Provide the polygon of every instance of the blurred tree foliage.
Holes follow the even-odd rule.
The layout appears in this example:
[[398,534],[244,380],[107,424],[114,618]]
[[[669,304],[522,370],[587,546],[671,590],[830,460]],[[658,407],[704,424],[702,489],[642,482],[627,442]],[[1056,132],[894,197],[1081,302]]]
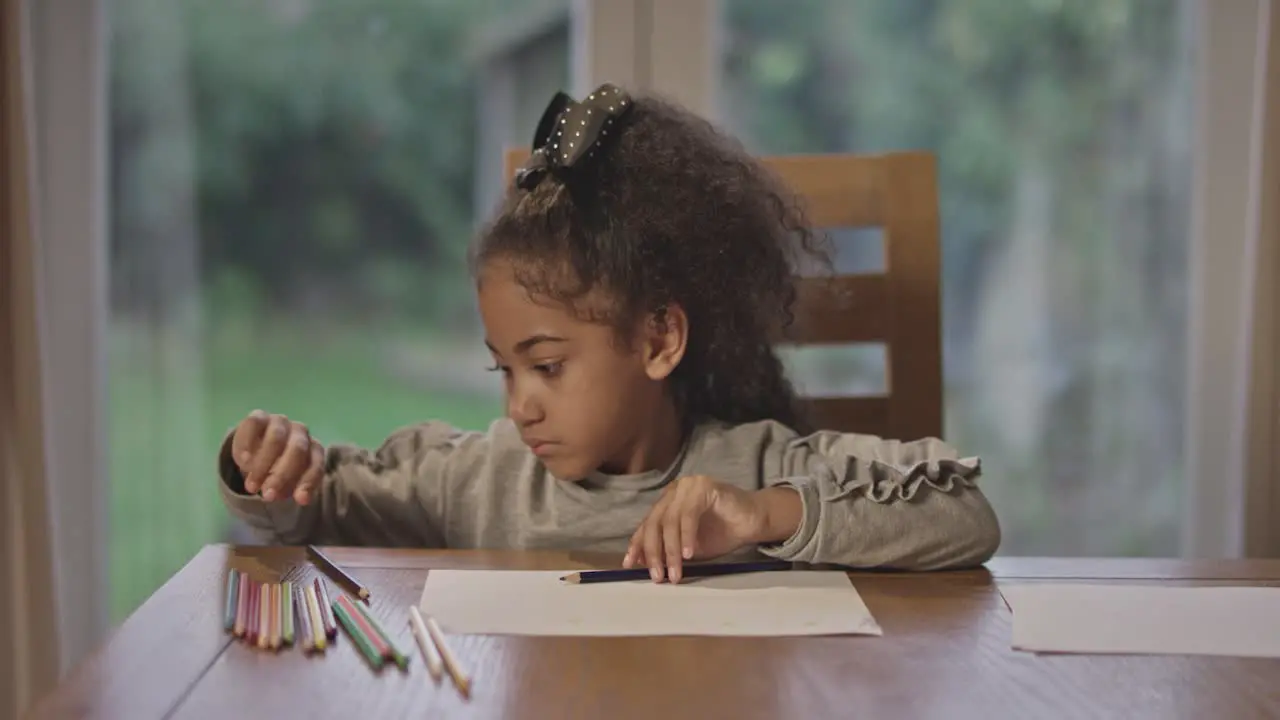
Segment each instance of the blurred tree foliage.
[[[939,157],[944,241],[944,314],[949,434],[987,456],[1011,546],[1025,552],[1168,552],[1175,548],[1178,517],[1190,163],[1192,0],[722,0],[725,18],[724,119],[757,150],[772,153],[929,149]],[[117,311],[157,325],[201,300],[225,313],[338,313],[376,323],[407,317],[436,326],[470,321],[461,257],[478,209],[473,206],[477,77],[466,53],[479,27],[526,6],[521,0],[113,0],[114,39],[111,83],[113,300]]]
[[[202,274],[207,284],[230,295],[252,296],[277,309],[408,311],[439,319],[455,311],[461,260],[474,215],[472,205],[476,85],[465,55],[479,23],[516,4],[510,0],[115,0],[114,34],[128,41],[116,47],[111,79],[113,145],[117,166],[113,259],[159,271],[185,229],[178,223],[156,222],[156,196],[174,192],[164,181],[193,186]],[[149,145],[168,161],[189,152],[194,173],[185,178],[147,163]],[[179,299],[121,289],[116,301],[141,308]],[[186,105],[179,129],[164,108]],[[153,289],[174,296],[200,284]],[[169,142],[177,131],[188,144]]]
[[1191,0],[790,0],[724,0],[728,19],[725,89],[728,120],[759,153],[933,150],[939,159],[943,235],[948,434],[987,455],[991,489],[1003,506],[1007,544],[1023,552],[1175,552],[1181,491],[1187,260],[1190,197],[1193,34]]

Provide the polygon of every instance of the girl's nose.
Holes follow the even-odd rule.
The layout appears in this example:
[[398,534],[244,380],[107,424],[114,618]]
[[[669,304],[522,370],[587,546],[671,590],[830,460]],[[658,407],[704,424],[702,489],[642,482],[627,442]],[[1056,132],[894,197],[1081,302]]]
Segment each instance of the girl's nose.
[[522,389],[519,383],[513,383],[507,394],[507,416],[520,426],[528,426],[541,420],[543,415],[540,405],[532,393]]

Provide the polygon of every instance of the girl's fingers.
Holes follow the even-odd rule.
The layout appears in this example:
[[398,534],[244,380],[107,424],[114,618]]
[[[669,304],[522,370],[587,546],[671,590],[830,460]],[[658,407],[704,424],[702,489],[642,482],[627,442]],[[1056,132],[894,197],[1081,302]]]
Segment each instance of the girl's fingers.
[[[627,551],[623,559],[623,567],[628,568],[644,565],[643,539],[644,537],[645,521],[642,521],[634,532],[629,542]],[[645,519],[647,522],[648,516]]]
[[269,417],[266,413],[260,410],[254,410],[238,425],[233,435],[231,451],[233,459],[242,473],[247,473],[254,455],[259,448],[268,423]]
[[697,552],[696,542],[698,534],[699,521],[702,515],[702,510],[696,506],[686,506],[680,514],[679,521],[681,530],[680,535],[682,541],[681,554],[684,560],[691,560]]
[[262,487],[263,500],[270,501],[291,496],[297,483],[310,466],[310,456],[311,440],[304,429],[295,425],[289,435],[285,448],[280,457],[272,467]]
[[630,540],[627,552],[623,559],[623,568],[646,566],[645,538],[648,526],[655,517],[660,517],[672,499],[672,493],[665,491],[663,493],[637,528]]
[[680,502],[672,502],[662,516],[660,532],[664,556],[667,567],[667,578],[673,583],[678,583],[682,576],[682,556],[681,527],[680,518],[684,504]]
[[622,563],[624,568],[628,568],[644,565],[644,555],[642,542],[644,525],[642,522],[630,539],[628,547]]
[[662,545],[661,514],[651,513],[650,518],[645,521],[644,526],[643,550],[646,563],[650,570],[650,576],[656,582],[661,582],[665,575],[664,555]]
[[294,500],[302,505],[308,505],[324,474],[324,449],[320,444],[312,439],[310,450],[310,464],[307,470],[303,475],[294,492]]
[[250,464],[249,470],[245,478],[245,487],[248,492],[255,493],[261,489],[266,478],[271,469],[280,458],[286,446],[289,429],[289,422],[284,416],[274,415],[268,422],[264,437]]

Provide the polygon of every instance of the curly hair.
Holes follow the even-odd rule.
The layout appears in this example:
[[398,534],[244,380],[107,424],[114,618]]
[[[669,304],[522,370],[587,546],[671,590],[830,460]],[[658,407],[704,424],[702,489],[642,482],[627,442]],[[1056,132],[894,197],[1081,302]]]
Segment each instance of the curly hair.
[[[495,214],[477,236],[468,256],[473,273],[495,257],[512,262],[519,283],[530,292],[561,303],[577,316],[614,325],[622,339],[630,336],[637,321],[651,313],[661,323],[666,308],[677,303],[689,317],[686,353],[670,378],[672,394],[687,425],[711,419],[737,424],[772,418],[802,432],[810,429],[773,345],[791,323],[798,268],[831,264],[825,237],[811,229],[798,198],[738,142],[679,105],[653,96],[636,96],[631,111],[620,120],[614,137],[590,164],[548,176],[528,191],[512,185]],[[580,301],[594,290],[609,299],[605,309]]]

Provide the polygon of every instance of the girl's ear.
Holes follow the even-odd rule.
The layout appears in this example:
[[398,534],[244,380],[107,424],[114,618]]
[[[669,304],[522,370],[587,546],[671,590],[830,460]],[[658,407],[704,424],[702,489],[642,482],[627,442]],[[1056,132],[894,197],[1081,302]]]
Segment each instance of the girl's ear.
[[644,322],[643,335],[644,358],[647,375],[654,380],[662,380],[668,377],[680,363],[686,350],[688,338],[688,316],[680,305],[672,303],[656,311],[649,313]]

